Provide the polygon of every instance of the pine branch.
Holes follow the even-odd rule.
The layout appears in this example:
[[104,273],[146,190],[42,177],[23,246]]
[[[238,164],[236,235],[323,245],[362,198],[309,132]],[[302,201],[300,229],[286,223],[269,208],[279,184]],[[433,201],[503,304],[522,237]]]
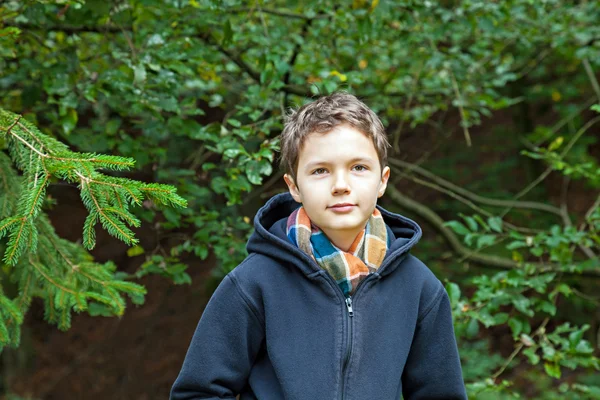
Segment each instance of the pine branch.
[[[9,241],[3,260],[13,266],[27,250],[35,251],[37,243],[37,233],[34,222],[40,212],[48,184],[53,176],[74,183],[79,183],[82,200],[90,214],[85,222],[83,243],[85,248],[91,249],[95,246],[94,227],[98,221],[113,236],[130,245],[139,243],[133,232],[126,225],[139,227],[140,221],[128,211],[130,205],[140,205],[146,197],[156,204],[171,207],[186,207],[188,202],[176,193],[176,189],[169,185],[141,182],[125,178],[113,177],[97,172],[98,169],[122,171],[132,168],[136,164],[133,159],[123,157],[90,153],[78,153],[70,151],[66,145],[41,133],[34,125],[19,116],[0,109],[0,135],[6,135],[10,155],[17,167],[23,171],[26,186],[22,192],[15,215],[7,216],[0,220],[0,236],[9,235]],[[8,170],[3,159],[2,170]]]
[[[72,312],[89,311],[90,302],[104,306],[103,315],[123,315],[126,305],[125,296],[129,296],[134,304],[143,304],[146,290],[143,286],[119,279],[114,263],[97,264],[86,250],[95,247],[95,225],[99,222],[110,234],[131,245],[138,242],[129,226],[138,228],[142,222],[130,212],[130,207],[149,199],[158,206],[173,207],[186,207],[187,203],[172,186],[154,183],[145,183],[125,178],[105,175],[98,169],[122,171],[132,168],[135,164],[133,159],[109,155],[71,152],[63,143],[43,134],[32,124],[19,116],[0,109],[0,139],[5,138],[9,153],[0,152],[0,239],[7,237],[3,260],[7,265],[11,279],[17,286],[18,294],[14,299],[5,298],[0,285],[0,350],[4,345],[18,346],[20,338],[20,326],[34,296],[43,299],[45,319],[63,330],[70,328]],[[53,178],[60,178],[79,185],[83,202],[89,212],[83,230],[83,246],[59,238],[42,208],[48,186]],[[21,178],[15,173],[13,166],[24,172]]]
[[[13,345],[18,345],[18,338],[15,337],[15,326],[18,326],[23,323],[23,315],[14,301],[5,296],[0,284],[0,351],[2,348],[2,344],[9,343]],[[16,333],[20,336],[20,331]]]
[[5,218],[14,213],[15,202],[15,198],[19,196],[18,188],[19,186],[19,178],[12,168],[12,163],[9,157],[4,152],[0,152],[0,219]]

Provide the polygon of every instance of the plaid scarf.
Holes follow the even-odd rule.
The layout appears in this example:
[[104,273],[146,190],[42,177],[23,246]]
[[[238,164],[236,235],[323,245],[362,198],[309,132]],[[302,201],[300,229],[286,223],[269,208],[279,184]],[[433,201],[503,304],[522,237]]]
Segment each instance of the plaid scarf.
[[346,297],[352,295],[360,282],[367,276],[379,268],[391,243],[387,233],[386,225],[379,210],[375,208],[364,229],[359,233],[350,247],[346,252],[333,245],[323,232],[316,225],[312,224],[303,206],[301,206],[288,217],[287,224],[287,236],[291,242],[313,258],[318,264],[333,277]]

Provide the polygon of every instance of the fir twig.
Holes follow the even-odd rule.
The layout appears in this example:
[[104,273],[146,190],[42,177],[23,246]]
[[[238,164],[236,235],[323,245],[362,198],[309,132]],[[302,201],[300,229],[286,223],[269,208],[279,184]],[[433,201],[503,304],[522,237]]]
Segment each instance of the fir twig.
[[[23,318],[34,296],[43,298],[46,320],[64,330],[70,328],[72,312],[88,310],[89,302],[96,303],[96,311],[106,315],[123,315],[126,305],[124,295],[128,295],[135,304],[142,304],[146,290],[143,286],[120,279],[117,275],[116,267],[113,263],[97,264],[86,250],[95,247],[95,225],[99,222],[112,235],[130,245],[139,242],[128,226],[139,227],[142,223],[130,210],[130,206],[141,205],[146,198],[160,206],[186,207],[188,202],[176,193],[176,189],[169,185],[142,182],[103,174],[100,169],[122,171],[132,168],[135,164],[134,159],[118,156],[73,152],[64,144],[42,133],[31,123],[20,116],[0,109],[0,138],[6,137],[8,156],[0,151],[0,238],[7,237],[3,260],[7,264],[13,281],[18,285],[18,295],[13,299],[5,298],[0,285],[0,351],[5,345],[18,346]],[[83,228],[83,247],[58,237],[42,208],[48,186],[55,177],[78,184],[83,202],[89,213]],[[15,172],[13,166],[22,171],[22,178]]]

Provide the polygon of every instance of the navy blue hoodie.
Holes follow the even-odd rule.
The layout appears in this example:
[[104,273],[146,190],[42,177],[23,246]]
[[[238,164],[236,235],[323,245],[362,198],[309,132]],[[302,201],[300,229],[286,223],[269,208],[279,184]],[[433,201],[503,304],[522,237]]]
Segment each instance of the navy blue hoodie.
[[306,254],[290,242],[286,235],[287,216],[300,205],[286,192],[272,197],[258,212],[254,220],[255,230],[247,244],[248,257],[225,277],[207,304],[193,337],[179,375],[171,390],[171,399],[235,399],[239,393],[241,400],[316,400],[321,399],[370,400],[429,399],[467,399],[452,322],[449,299],[443,285],[426,266],[409,252],[421,236],[421,229],[414,221],[377,206],[384,218],[392,243],[379,269],[360,283],[350,301],[346,301],[341,290],[331,276]]

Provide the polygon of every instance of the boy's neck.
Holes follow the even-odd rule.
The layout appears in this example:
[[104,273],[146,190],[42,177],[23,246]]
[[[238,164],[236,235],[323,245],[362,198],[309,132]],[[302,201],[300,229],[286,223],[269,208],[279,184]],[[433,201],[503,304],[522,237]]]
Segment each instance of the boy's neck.
[[359,231],[353,232],[344,231],[340,232],[327,232],[326,230],[322,230],[325,235],[333,245],[347,253],[349,248],[350,248],[357,236],[362,230],[361,228]]

